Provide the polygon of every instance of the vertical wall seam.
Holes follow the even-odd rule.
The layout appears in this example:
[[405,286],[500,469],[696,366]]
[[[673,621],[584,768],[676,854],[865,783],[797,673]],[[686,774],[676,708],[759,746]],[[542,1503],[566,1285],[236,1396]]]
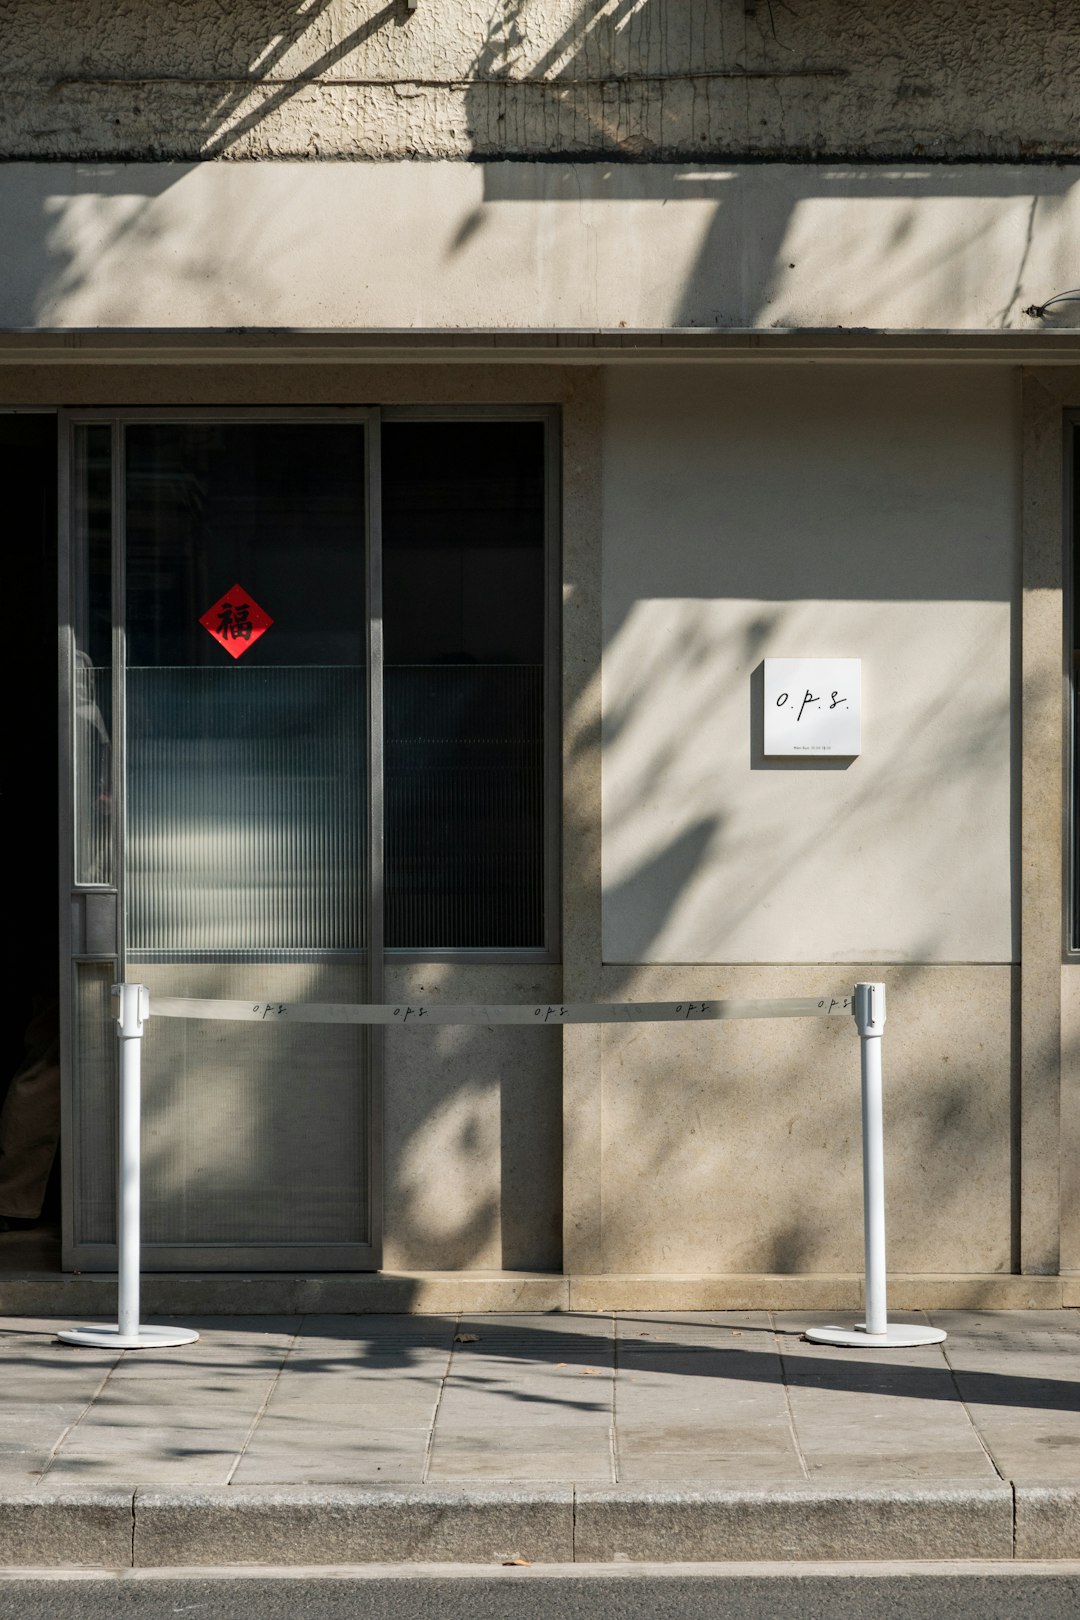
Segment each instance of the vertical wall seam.
[[1062,379],[1032,370],[1024,372],[1021,459],[1021,522],[1022,586],[1020,610],[1021,687],[1020,916],[1020,1265],[1025,1274],[1054,1275],[1060,1271],[1061,1207],[1061,1074],[1062,861],[1061,814],[1064,669],[1063,665],[1064,549],[1062,488],[1064,403],[1069,387],[1068,374]]

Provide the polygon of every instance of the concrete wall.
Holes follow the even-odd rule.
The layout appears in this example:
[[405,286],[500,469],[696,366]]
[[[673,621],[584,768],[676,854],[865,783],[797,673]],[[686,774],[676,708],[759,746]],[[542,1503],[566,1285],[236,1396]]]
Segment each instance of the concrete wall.
[[[604,466],[604,959],[608,962],[1011,962],[1017,953],[1011,887],[1012,639],[1018,584],[1019,394],[1007,371],[732,367],[722,372],[666,367],[609,373]],[[854,762],[767,759],[762,755],[760,665],[765,657],[859,657],[863,659],[864,751]]]
[[1080,237],[1080,168],[1075,166],[629,165],[526,163],[361,163],[0,164],[0,218],[4,255],[0,328],[310,328],[747,329],[1015,330],[1032,333],[1080,318],[1080,304],[1061,304],[1046,323],[1023,313],[1075,283]]
[[[446,1026],[418,1041],[409,1032],[387,1030],[385,1053],[385,1238],[383,1264],[389,1270],[559,1270],[561,1263],[561,1032]],[[386,971],[386,996],[459,1003],[512,1002],[549,999],[561,993],[559,967],[396,963],[391,958]]]
[[[605,1030],[602,1050],[603,1192],[600,1271],[633,1275],[858,1273],[863,1265],[858,1040],[847,1020],[778,1020],[710,1025],[657,1025]],[[856,979],[882,979],[887,983],[889,1012],[884,1049],[886,1100],[886,1182],[889,1266],[892,1272],[941,1275],[1006,1273],[1013,1267],[1014,1170],[1012,1122],[1015,1052],[1012,1030],[1014,972],[1008,967],[887,967],[855,963],[851,967],[605,970],[604,985],[613,1000],[784,996],[848,990]]]
[[885,0],[860,8],[835,0],[792,6],[763,0],[503,0],[496,6],[471,0],[443,6],[424,0],[410,14],[404,0],[361,6],[354,0],[245,0],[228,6],[209,0],[164,7],[155,0],[83,0],[75,27],[70,12],[45,0],[15,0],[5,8],[4,94],[0,101],[0,155],[85,158],[593,156],[633,162],[651,158],[708,159],[738,155],[853,158],[1060,157],[1078,153],[1073,66],[1080,43],[1080,18],[1059,0],[982,5],[971,0]]
[[[891,1001],[887,1051],[891,1266],[906,1272],[1006,1272],[1013,1262],[1013,1131],[1017,672],[1014,666],[1019,589],[1019,391],[1008,371],[731,367],[720,371],[667,367],[610,371],[606,385],[604,480],[603,984],[611,999],[844,993],[858,977],[884,977]],[[606,1030],[602,1044],[603,1180],[599,1269],[613,1274],[856,1271],[860,1258],[857,1050],[849,1028],[766,1024]],[[864,682],[864,751],[853,763],[768,761],[761,756],[759,666],[768,656],[861,656]]]
[[[604,381],[595,367],[286,365],[246,364],[0,367],[0,396],[7,404],[94,403],[562,402],[564,417],[564,996],[572,1000],[797,994],[873,976],[890,985],[887,1063],[891,1269],[918,1275],[895,1302],[1061,1302],[1036,1286],[1080,1265],[1077,969],[1061,965],[1062,408],[1080,405],[1080,372],[1028,375],[1021,434],[1016,369],[885,366],[621,367]],[[870,670],[879,648],[903,663],[908,633],[924,638],[926,669],[948,672],[948,615],[993,679],[978,737],[916,680],[925,737],[900,752],[881,789],[903,788],[913,761],[924,774],[897,835],[911,881],[922,839],[941,839],[968,882],[938,858],[957,927],[980,954],[956,962],[945,934],[919,940],[909,894],[885,871],[909,955],[900,963],[823,954],[834,918],[811,909],[806,961],[679,961],[687,944],[603,965],[600,788],[606,765],[615,772],[623,737],[601,734],[601,663],[619,675],[628,725],[638,725],[630,659],[615,657],[629,613],[624,562],[646,616],[673,607],[656,567],[674,558],[714,663],[727,655],[711,615],[731,612],[741,629],[746,601],[787,612],[793,603],[754,579],[764,541],[797,523],[848,586],[812,597],[847,635],[860,616],[847,606],[869,601],[881,634],[864,657]],[[809,1279],[820,1292],[796,1297],[836,1305],[839,1279],[858,1270],[857,1045],[845,1023],[567,1030],[562,1034],[563,1264],[594,1304],[776,1304],[778,1271]],[[419,1073],[400,1051],[388,1121],[388,1265],[475,1268],[556,1263],[558,1054],[500,1046],[485,1057],[462,1044]],[[736,765],[720,777],[676,703],[669,704],[677,765],[698,793],[730,794],[750,849],[757,834],[750,796],[784,782],[808,827],[824,827],[831,801],[880,765],[877,708],[867,705],[866,752],[848,772],[752,772],[749,691],[741,672]],[[509,994],[550,970],[438,969],[439,994]],[[882,568],[915,531],[921,543],[895,557],[922,595],[894,587],[877,597],[850,559],[867,545]],[[720,845],[707,847],[665,924],[686,939],[695,920],[685,896],[708,891]],[[1024,716],[1023,802],[1008,801],[1006,751],[1015,748],[1001,706]],[[874,796],[854,797],[847,859],[877,836]],[[651,398],[663,460],[632,454],[645,397]],[[970,814],[1001,855],[985,873],[958,830]],[[804,482],[778,480],[777,467],[798,466],[800,440],[820,451]],[[1004,625],[1022,602],[1015,560],[1024,534],[1023,642]],[[750,478],[778,527],[755,528]],[[963,788],[949,786],[959,738],[965,738]],[[664,516],[645,546],[639,507]],[[432,988],[426,967],[390,982]],[[729,576],[738,568],[743,595],[730,605]],[[1013,966],[1018,912],[1024,965]],[[705,722],[729,724],[722,701]],[[881,939],[893,914],[861,939]],[[730,545],[715,545],[718,516]]]

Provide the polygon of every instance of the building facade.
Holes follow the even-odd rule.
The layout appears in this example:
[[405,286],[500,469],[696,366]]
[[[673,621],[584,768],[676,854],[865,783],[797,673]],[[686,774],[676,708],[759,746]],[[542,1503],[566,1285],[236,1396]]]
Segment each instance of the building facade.
[[[38,922],[10,970],[27,995],[61,968],[64,1266],[88,1272],[114,1264],[115,1058],[108,987],[122,974],[163,995],[290,1001],[571,1002],[847,993],[857,978],[886,981],[890,1261],[897,1304],[1024,1304],[1080,1301],[1080,939],[1073,816],[1073,413],[1080,411],[1080,305],[1058,298],[1080,280],[1080,158],[1070,69],[1080,25],[1064,5],[841,7],[707,0],[361,8],[351,0],[199,4],[82,8],[79,35],[42,3],[11,7],[0,140],[0,440],[15,501],[16,619],[8,675],[25,686],[16,753],[41,791],[16,790],[19,907]],[[146,1039],[146,1245],[156,1271],[335,1273],[409,1282],[414,1303],[449,1298],[526,1306],[847,1304],[862,1262],[856,1041],[845,1020],[555,1029],[307,1030],[159,1020]],[[860,658],[863,748],[855,758],[776,758],[763,747],[763,660]],[[60,601],[58,813],[52,811],[53,583]]]

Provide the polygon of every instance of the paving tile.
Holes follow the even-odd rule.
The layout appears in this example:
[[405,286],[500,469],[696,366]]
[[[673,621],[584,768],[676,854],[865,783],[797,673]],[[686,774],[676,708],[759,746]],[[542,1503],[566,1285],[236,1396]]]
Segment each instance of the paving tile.
[[77,1403],[69,1405],[20,1403],[6,1400],[0,1406],[0,1480],[9,1485],[21,1478],[26,1483],[31,1483],[42,1476],[49,1467],[53,1454],[65,1435],[84,1413],[86,1407]]
[[99,1428],[83,1436],[80,1428],[71,1444],[63,1446],[43,1477],[51,1490],[75,1484],[90,1486],[135,1480],[142,1484],[226,1485],[246,1437],[244,1428],[158,1426],[149,1423],[130,1432]]
[[461,1323],[460,1336],[475,1335],[475,1342],[456,1343],[434,1430],[427,1477],[432,1481],[471,1480],[541,1481],[613,1480],[612,1411],[614,1381],[614,1339],[611,1318],[562,1316],[541,1318],[485,1317]]
[[1001,1474],[1008,1479],[1042,1485],[1074,1485],[1080,1478],[1080,1322],[1072,1311],[1010,1313],[935,1312],[934,1323],[946,1329],[945,1355],[972,1422]]
[[[782,1332],[780,1342],[795,1432],[811,1482],[854,1480],[884,1484],[907,1481],[992,1482],[998,1477],[966,1412],[940,1346],[879,1350],[815,1345],[801,1340],[795,1332]],[[826,1318],[778,1317],[780,1329]]]
[[195,1378],[110,1380],[81,1419],[80,1428],[100,1427],[126,1432],[138,1428],[152,1415],[159,1427],[168,1423],[178,1428],[212,1426],[217,1423],[250,1425],[265,1402],[273,1385],[273,1379],[261,1372],[257,1375],[222,1382]]
[[623,1311],[616,1318],[617,1337],[620,1342],[645,1339],[688,1348],[700,1345],[710,1349],[726,1336],[737,1338],[748,1333],[762,1334],[771,1340],[774,1331],[769,1312],[703,1311]]
[[349,1375],[289,1375],[279,1380],[236,1471],[236,1483],[328,1479],[365,1481],[393,1476],[419,1483],[423,1479],[427,1448],[443,1378],[439,1370],[425,1375],[413,1370],[392,1380]]
[[150,1348],[125,1352],[119,1359],[115,1375],[127,1379],[195,1376],[215,1372],[226,1374],[276,1372],[300,1328],[301,1318],[252,1317],[235,1319],[185,1317],[174,1322],[163,1318],[150,1318],[153,1323],[190,1327],[199,1332],[200,1338],[189,1346],[161,1349]]
[[281,1430],[244,1452],[231,1476],[232,1485],[337,1485],[389,1483],[418,1486],[424,1477],[426,1450],[402,1440],[393,1429],[371,1429],[348,1440],[329,1430],[310,1429],[294,1437]]
[[368,1373],[384,1373],[392,1376],[401,1369],[423,1368],[432,1363],[446,1365],[457,1324],[441,1320],[430,1325],[426,1319],[388,1318],[307,1317],[297,1335],[288,1359],[288,1371],[339,1373],[355,1368]]
[[210,1344],[203,1355],[166,1371],[154,1356],[154,1365],[132,1366],[137,1351],[124,1358],[81,1418],[62,1439],[45,1476],[52,1484],[72,1479],[100,1481],[127,1480],[226,1483],[276,1379],[287,1345],[273,1346],[270,1362],[256,1345],[251,1346],[248,1362],[212,1356]]
[[32,1448],[28,1447],[19,1451],[0,1451],[0,1492],[7,1492],[13,1489],[35,1486],[48,1471],[53,1452],[51,1447]]
[[766,1313],[633,1313],[619,1318],[616,1412],[616,1466],[619,1483],[764,1480],[796,1485],[806,1478],[792,1432],[774,1335]]
[[425,1325],[422,1319],[366,1319],[309,1318],[275,1385],[264,1412],[233,1477],[236,1485],[292,1482],[421,1481],[442,1381],[449,1365],[454,1323]]
[[33,1484],[47,1471],[56,1448],[89,1408],[119,1358],[116,1353],[93,1351],[84,1357],[55,1341],[56,1324],[28,1319],[6,1320],[0,1328],[0,1478],[6,1489],[18,1483]]
[[85,1391],[88,1397],[120,1358],[119,1352],[71,1346],[56,1339],[56,1331],[64,1324],[43,1322],[17,1322],[7,1318],[0,1326],[0,1378],[4,1392],[40,1385],[44,1398],[48,1399],[57,1388]]

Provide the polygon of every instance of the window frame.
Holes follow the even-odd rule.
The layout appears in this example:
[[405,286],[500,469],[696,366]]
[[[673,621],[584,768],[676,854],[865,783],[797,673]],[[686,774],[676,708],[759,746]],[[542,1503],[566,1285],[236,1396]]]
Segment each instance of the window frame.
[[1062,616],[1062,665],[1065,693],[1063,755],[1063,869],[1062,874],[1063,958],[1075,962],[1080,960],[1080,748],[1077,730],[1080,719],[1080,668],[1076,656],[1080,646],[1080,573],[1075,556],[1080,542],[1080,518],[1075,507],[1080,494],[1076,471],[1076,459],[1080,452],[1080,408],[1065,411],[1063,427],[1062,512],[1063,519],[1062,570],[1063,611]]
[[[367,433],[368,666],[370,695],[368,723],[369,802],[368,807],[369,891],[367,929],[372,995],[380,997],[383,962],[449,964],[558,964],[561,960],[562,880],[561,876],[562,744],[561,612],[562,598],[561,511],[561,408],[556,405],[356,405],[335,406],[220,406],[74,407],[61,412],[61,484],[65,557],[69,543],[70,448],[75,427],[87,424],[109,424],[113,441],[114,603],[113,700],[114,728],[121,745],[114,755],[116,816],[113,852],[115,883],[108,885],[75,884],[74,849],[65,850],[65,890],[117,894],[118,931],[117,968],[122,974],[126,967],[125,827],[123,774],[126,665],[123,630],[125,615],[124,453],[126,425],[153,422],[364,422]],[[383,720],[381,422],[446,422],[535,421],[544,427],[544,576],[543,787],[544,937],[541,946],[524,948],[462,948],[384,947],[384,843],[383,791],[385,760]],[[73,840],[74,805],[65,800],[70,791],[65,776],[62,807],[68,843]],[[68,712],[62,718],[63,752],[68,753],[73,739]],[[67,667],[61,693],[67,708],[70,671]],[[65,568],[63,609],[67,612],[69,582]]]

